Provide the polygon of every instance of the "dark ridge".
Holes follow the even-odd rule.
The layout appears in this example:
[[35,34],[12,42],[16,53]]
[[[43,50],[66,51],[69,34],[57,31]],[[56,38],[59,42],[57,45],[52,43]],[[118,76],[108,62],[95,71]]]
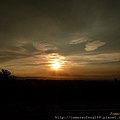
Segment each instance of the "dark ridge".
[[[54,113],[59,114],[68,114],[69,109],[70,110],[75,109],[79,110],[98,109],[118,109],[120,106],[119,100],[120,101],[119,95],[120,87],[120,82],[115,83],[115,81],[89,81],[71,80],[59,81],[61,80],[54,81],[56,80],[23,80],[25,81],[19,80],[13,80],[11,84],[5,83],[7,84],[0,84],[0,89],[1,101],[0,103],[2,107],[1,106],[1,111],[7,112],[9,113],[10,112],[8,109],[12,110],[14,114],[17,108],[18,112],[17,114],[22,111],[24,113],[32,113],[37,112],[42,114],[47,113],[45,114],[49,114],[49,113],[53,115]],[[2,110],[4,106],[5,109],[6,107],[6,110]],[[74,112],[77,113],[78,111]],[[66,110],[68,110],[67,111],[63,111]],[[96,111],[95,114],[97,114]],[[45,110],[40,110],[43,109]],[[86,113],[87,115],[87,110]]]
[[87,80],[37,80],[35,79],[19,80],[12,76],[11,75],[8,71],[2,71],[4,72],[0,74],[0,81],[1,79],[0,88],[0,113],[3,114],[9,114],[13,117],[14,116],[18,117],[19,116],[33,117],[33,118],[38,117],[43,119],[44,118],[49,116],[49,118],[53,119],[57,115],[106,115],[110,115],[110,112],[116,112],[120,110],[120,99],[119,95],[120,87],[120,81],[115,78],[115,79],[110,81],[106,80],[107,81]]

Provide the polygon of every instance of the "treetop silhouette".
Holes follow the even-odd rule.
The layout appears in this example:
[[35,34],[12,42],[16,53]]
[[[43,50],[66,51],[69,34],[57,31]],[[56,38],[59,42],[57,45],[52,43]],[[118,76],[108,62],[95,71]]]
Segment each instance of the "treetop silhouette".
[[3,80],[13,80],[14,76],[10,74],[12,73],[11,72],[7,70],[3,69],[2,70],[0,73],[0,79]]

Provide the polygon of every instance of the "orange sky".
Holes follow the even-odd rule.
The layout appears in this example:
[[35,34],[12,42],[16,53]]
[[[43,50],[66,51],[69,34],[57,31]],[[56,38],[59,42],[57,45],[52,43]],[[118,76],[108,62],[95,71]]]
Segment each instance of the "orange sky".
[[57,62],[61,65],[57,72],[58,77],[65,77],[76,79],[112,79],[116,78],[120,79],[120,0],[81,0],[35,0],[25,1],[17,0],[15,1],[1,1],[0,6],[0,57],[0,69],[5,69],[9,70],[13,74],[17,76],[33,76],[56,77],[56,70],[51,66]]

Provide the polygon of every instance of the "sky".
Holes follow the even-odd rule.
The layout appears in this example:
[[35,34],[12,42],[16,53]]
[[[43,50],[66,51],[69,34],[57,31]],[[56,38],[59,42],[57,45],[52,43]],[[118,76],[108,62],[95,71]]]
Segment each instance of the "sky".
[[[28,0],[1,0],[0,3],[0,69],[5,69],[9,70],[13,74],[17,76],[30,76],[55,77],[79,79],[112,79],[116,78],[120,79],[120,0]],[[53,66],[56,62],[59,63],[60,68],[57,71]]]

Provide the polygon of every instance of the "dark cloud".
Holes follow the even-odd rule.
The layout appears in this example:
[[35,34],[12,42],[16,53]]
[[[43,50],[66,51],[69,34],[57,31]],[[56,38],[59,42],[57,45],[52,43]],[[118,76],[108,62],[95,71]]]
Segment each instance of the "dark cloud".
[[23,46],[21,47],[23,48],[29,53],[31,53],[32,51],[32,53],[40,51],[38,50],[31,44],[26,44]]
[[49,63],[40,63],[38,64],[24,64],[22,65],[29,66],[42,66],[49,65]]
[[0,58],[0,63],[7,62],[11,61],[12,60],[24,58],[29,56],[30,55],[19,54],[21,53],[9,52],[0,52],[0,53],[2,56]]

